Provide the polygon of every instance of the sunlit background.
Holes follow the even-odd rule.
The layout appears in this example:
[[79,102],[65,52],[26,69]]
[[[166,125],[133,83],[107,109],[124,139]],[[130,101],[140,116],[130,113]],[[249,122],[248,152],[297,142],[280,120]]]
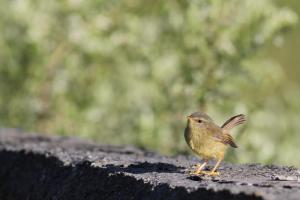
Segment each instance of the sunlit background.
[[300,69],[298,65],[300,61],[300,28],[297,14],[300,10],[300,1],[296,0],[243,0],[191,0],[187,1],[143,0],[54,0],[48,1],[26,0],[0,0],[0,127],[15,127],[30,131],[48,135],[53,134],[75,136],[91,139],[99,143],[120,144],[131,144],[166,154],[190,153],[183,138],[183,132],[187,114],[200,109],[208,113],[218,124],[222,124],[226,119],[235,114],[243,113],[247,115],[248,123],[232,132],[240,148],[228,152],[226,160],[232,162],[253,162],[270,163],[300,166],[299,148],[300,144]]

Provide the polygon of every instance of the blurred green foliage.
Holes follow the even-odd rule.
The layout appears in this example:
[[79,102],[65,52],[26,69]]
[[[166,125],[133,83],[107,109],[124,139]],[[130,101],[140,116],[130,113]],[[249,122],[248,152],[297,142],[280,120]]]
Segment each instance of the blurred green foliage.
[[240,130],[241,134],[236,135],[240,149],[227,155],[229,160],[239,162],[276,162],[300,165],[300,157],[294,158],[296,145],[297,132],[300,128],[296,121],[298,107],[292,100],[300,97],[294,90],[284,91],[282,86],[286,79],[281,67],[272,59],[263,57],[258,50],[274,41],[281,40],[282,36],[297,20],[295,13],[285,8],[277,8],[271,1],[265,0],[242,1],[238,0],[205,0],[175,1],[117,0],[106,1],[60,0],[45,1],[27,0],[0,1],[0,126],[20,127],[27,130],[65,135],[77,135],[90,138],[101,143],[133,144],[166,153],[188,152],[183,137],[186,115],[199,109],[206,111],[220,124],[233,114],[244,113],[248,115],[249,123]]

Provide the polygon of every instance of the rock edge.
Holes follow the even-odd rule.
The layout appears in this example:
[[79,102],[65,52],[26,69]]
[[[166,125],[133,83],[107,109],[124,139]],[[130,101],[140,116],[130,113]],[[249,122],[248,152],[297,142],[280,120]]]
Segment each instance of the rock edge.
[[0,129],[0,199],[4,200],[33,199],[57,199],[61,200],[70,199],[156,199],[172,200],[183,199],[211,200],[228,199],[300,199],[300,171],[293,167],[253,164],[236,165],[236,164],[223,163],[220,168],[221,176],[213,178],[205,176],[190,176],[186,173],[186,169],[197,163],[197,159],[185,156],[167,157],[129,146],[124,147],[104,145],[98,145],[72,137],[53,137],[30,134],[14,129]]

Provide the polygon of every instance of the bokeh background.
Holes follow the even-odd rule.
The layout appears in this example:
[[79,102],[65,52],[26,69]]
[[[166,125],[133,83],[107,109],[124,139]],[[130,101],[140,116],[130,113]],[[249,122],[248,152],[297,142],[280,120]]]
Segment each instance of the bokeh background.
[[300,144],[300,102],[299,55],[300,47],[300,28],[298,18],[300,10],[300,0],[227,0],[191,0],[187,1],[175,0],[171,1],[161,0],[54,0],[48,1],[26,0],[2,0],[0,7],[0,127],[14,127],[47,135],[54,134],[83,137],[91,139],[99,143],[120,144],[130,144],[171,155],[189,152],[183,137],[187,114],[200,109],[208,113],[220,125],[229,117],[235,114],[244,113],[248,118],[248,123],[232,132],[240,148],[227,154],[227,161],[243,163],[248,162],[270,163],[300,166],[299,148]]

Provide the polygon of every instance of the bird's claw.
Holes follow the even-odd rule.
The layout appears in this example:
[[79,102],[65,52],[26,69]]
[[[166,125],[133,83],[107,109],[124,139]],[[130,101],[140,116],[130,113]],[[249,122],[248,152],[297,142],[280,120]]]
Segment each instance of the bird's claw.
[[210,176],[219,176],[221,174],[218,172],[212,172],[211,171]]
[[190,172],[189,175],[194,175],[194,176],[199,175],[203,175],[214,176],[212,177],[217,176],[221,175],[220,174],[219,172],[203,171],[198,171],[200,172],[194,171],[192,172]]
[[193,171],[188,173],[190,174],[188,175],[201,175],[201,171],[199,172]]
[[215,172],[214,170],[214,172],[210,171],[203,171],[200,173],[205,175],[212,176],[218,176],[221,174],[219,172]]

